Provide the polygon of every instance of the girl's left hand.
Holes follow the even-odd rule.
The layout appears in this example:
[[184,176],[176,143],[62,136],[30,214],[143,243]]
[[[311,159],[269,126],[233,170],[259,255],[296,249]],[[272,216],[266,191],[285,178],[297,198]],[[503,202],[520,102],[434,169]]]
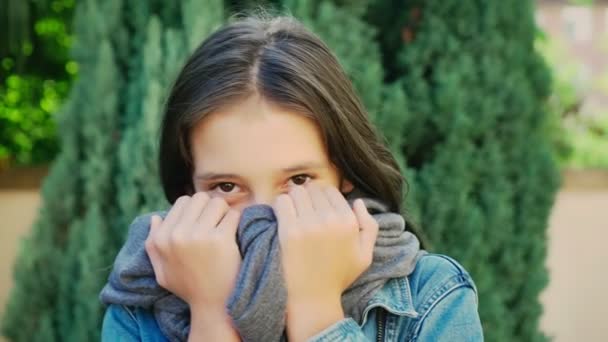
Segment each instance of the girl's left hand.
[[322,187],[309,183],[304,186],[294,186],[289,193],[278,196],[273,206],[278,222],[278,231],[281,249],[281,257],[288,296],[288,315],[305,312],[317,312],[328,305],[340,305],[341,293],[362,273],[371,265],[374,246],[378,231],[378,224],[368,212],[362,200],[355,200],[353,210],[342,194],[335,187]]

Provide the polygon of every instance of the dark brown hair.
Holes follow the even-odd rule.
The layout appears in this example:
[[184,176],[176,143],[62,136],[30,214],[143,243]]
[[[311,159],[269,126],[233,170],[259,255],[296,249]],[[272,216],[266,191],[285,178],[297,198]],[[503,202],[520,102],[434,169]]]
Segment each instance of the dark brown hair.
[[193,194],[192,172],[193,166],[189,145],[191,129],[208,114],[228,104],[232,104],[255,94],[276,105],[313,118],[318,124],[322,132],[330,159],[338,169],[343,177],[351,181],[355,187],[367,194],[387,203],[393,212],[401,212],[404,187],[404,180],[394,158],[368,119],[367,113],[351,83],[337,59],[324,42],[291,16],[270,16],[257,14],[239,18],[214,32],[196,49],[179,74],[168,98],[161,133],[159,166],[161,179],[166,197],[171,204],[180,196]]

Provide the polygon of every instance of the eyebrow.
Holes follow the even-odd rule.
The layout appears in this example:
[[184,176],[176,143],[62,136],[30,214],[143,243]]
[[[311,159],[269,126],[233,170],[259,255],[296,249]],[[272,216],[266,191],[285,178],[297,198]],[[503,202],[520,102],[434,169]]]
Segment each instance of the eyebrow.
[[[283,174],[292,173],[300,171],[308,170],[321,169],[326,168],[325,164],[318,162],[308,162],[304,163],[298,164],[285,168],[280,171]],[[238,178],[239,175],[232,173],[206,172],[203,172],[205,173],[195,175],[194,179],[201,181],[210,181],[220,179],[234,178]]]

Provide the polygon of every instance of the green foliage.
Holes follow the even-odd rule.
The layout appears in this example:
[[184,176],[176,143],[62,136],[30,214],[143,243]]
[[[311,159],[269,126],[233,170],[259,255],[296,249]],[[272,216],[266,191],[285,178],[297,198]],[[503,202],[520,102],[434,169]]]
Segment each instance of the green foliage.
[[583,105],[585,94],[595,90],[608,91],[608,73],[600,78],[599,85],[582,82],[578,76],[581,72],[581,65],[572,58],[565,46],[557,40],[542,36],[537,39],[536,48],[552,68],[553,72],[551,87],[552,92],[548,102],[548,110],[550,114],[548,132],[552,139],[556,154],[562,167],[575,168],[608,168],[607,130],[608,124],[605,112],[591,113],[587,112]]
[[167,206],[160,187],[154,155],[157,150],[158,130],[165,94],[186,57],[201,40],[224,21],[222,2],[189,0],[178,3],[166,3],[84,0],[76,8],[72,56],[77,64],[79,74],[72,87],[69,98],[57,115],[61,151],[44,183],[42,209],[31,235],[24,241],[15,268],[15,283],[2,324],[2,333],[13,341],[80,341],[99,340],[104,309],[97,297],[107,278],[114,257],[126,233],[127,221],[142,212]]
[[65,81],[44,80],[35,76],[27,76],[11,75],[5,81],[4,87],[0,86],[0,159],[12,159],[15,164],[35,164],[47,162],[56,155],[58,148],[55,122],[52,114],[58,110],[61,102],[68,92],[69,83]]
[[18,286],[14,289],[7,307],[7,319],[3,320],[3,333],[13,340],[41,340],[78,341],[99,339],[99,324],[103,311],[96,298],[106,277],[105,271],[113,256],[106,242],[112,237],[108,227],[113,225],[115,214],[113,174],[117,162],[113,152],[116,148],[115,136],[118,123],[118,90],[115,85],[121,82],[110,40],[116,32],[112,23],[100,14],[105,13],[111,18],[119,17],[119,1],[115,0],[98,7],[91,1],[83,2],[79,9],[90,16],[77,22],[75,28],[78,38],[78,46],[86,45],[86,52],[74,54],[82,71],[71,92],[71,96],[58,116],[62,150],[45,182],[42,195],[45,204],[28,243],[22,250],[17,264],[24,263],[23,275],[20,266],[15,276]]
[[[194,0],[182,1],[180,13],[183,19],[182,28],[171,27],[156,15],[149,18],[140,49],[141,53],[136,56],[138,68],[134,71],[136,81],[128,85],[130,92],[140,95],[131,101],[133,112],[130,113],[129,120],[119,146],[118,199],[120,206],[122,222],[121,227],[128,225],[137,214],[162,208],[167,206],[159,181],[157,160],[153,156],[158,154],[159,126],[163,109],[164,100],[171,84],[188,56],[204,38],[221,25],[225,16],[222,2],[218,1],[204,3]],[[200,15],[206,13],[205,20],[201,20]],[[140,166],[135,169],[133,165]],[[122,238],[122,233],[117,236]]]
[[[380,46],[376,41],[378,30],[363,19],[367,4],[364,0],[345,3],[341,6],[337,6],[333,1],[314,1],[288,0],[283,3],[287,11],[295,16],[314,32],[322,38],[336,55],[352,82],[355,89],[362,100],[372,120],[380,129],[378,133],[385,139],[403,170],[407,168],[401,150],[404,139],[404,129],[410,118],[406,106],[406,95],[398,82],[384,82],[384,71],[381,62]],[[409,206],[403,211],[410,223],[410,213],[416,210],[415,206]],[[408,228],[415,232],[424,240],[424,233],[414,226]]]
[[74,5],[74,0],[31,1],[0,0],[0,18],[7,16],[6,20],[0,20],[0,39],[0,55],[0,160],[6,160],[14,164],[37,164],[50,162],[57,154],[58,150],[55,119],[53,115],[68,94],[72,79],[78,68],[77,64],[67,58],[72,39],[68,27]]
[[579,117],[565,122],[566,128],[566,139],[575,152],[569,155],[566,163],[569,167],[582,169],[589,168],[597,168],[608,169],[608,115],[594,117],[584,118]]
[[595,0],[569,0],[568,2],[574,5],[593,5],[594,1]]
[[10,58],[15,68],[13,71],[20,74],[27,73],[44,77],[63,75],[64,71],[63,67],[68,58],[68,50],[71,43],[71,36],[68,28],[71,20],[75,4],[75,0],[0,0],[0,58]]
[[558,172],[548,134],[551,117],[545,104],[550,92],[550,79],[547,67],[534,49],[535,27],[533,17],[533,2],[516,0],[496,2],[447,0],[437,1],[419,1],[402,3],[399,11],[387,12],[397,7],[395,1],[374,2],[366,18],[382,31],[380,41],[388,80],[399,80],[407,96],[405,102],[408,119],[404,124],[402,149],[412,190],[408,200],[434,250],[454,256],[472,273],[479,291],[481,317],[487,341],[542,341],[547,338],[539,331],[538,323],[542,309],[537,297],[548,281],[545,267],[547,220],[559,182]]

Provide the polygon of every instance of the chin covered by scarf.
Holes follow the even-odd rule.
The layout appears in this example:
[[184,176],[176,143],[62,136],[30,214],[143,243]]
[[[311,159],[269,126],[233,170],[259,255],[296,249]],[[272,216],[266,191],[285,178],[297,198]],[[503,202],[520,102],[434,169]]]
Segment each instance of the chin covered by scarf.
[[[279,241],[276,218],[271,207],[266,205],[253,205],[242,212],[237,233],[237,243],[243,259],[234,289],[227,302],[227,309],[242,340],[247,341],[286,341],[285,316],[287,295],[281,267]],[[129,229],[127,239],[117,256],[107,283],[100,293],[100,299],[105,305],[116,304],[141,307],[152,310],[162,332],[171,341],[186,341],[190,330],[190,313],[188,304],[156,283],[153,267],[145,250],[144,243],[149,233],[150,219],[153,214],[165,216],[167,212],[157,212],[140,216],[134,220]],[[401,215],[387,211],[387,206],[354,190],[346,197],[350,204],[357,198],[363,199],[369,211],[379,224],[379,230],[373,253],[372,265],[356,279],[342,294],[341,301],[345,314],[361,324],[363,312],[369,300],[391,278],[407,276],[414,270],[417,260],[423,252],[415,235],[405,230],[405,221]]]

